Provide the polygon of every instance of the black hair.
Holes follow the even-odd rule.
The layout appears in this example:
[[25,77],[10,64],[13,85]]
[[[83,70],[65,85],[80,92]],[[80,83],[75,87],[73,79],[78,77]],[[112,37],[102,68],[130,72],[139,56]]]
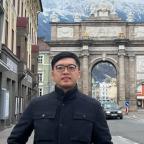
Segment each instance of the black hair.
[[64,58],[73,58],[80,69],[80,61],[77,55],[71,52],[64,51],[62,52],[61,52],[54,56],[51,62],[51,65],[52,69],[53,69],[56,62]]

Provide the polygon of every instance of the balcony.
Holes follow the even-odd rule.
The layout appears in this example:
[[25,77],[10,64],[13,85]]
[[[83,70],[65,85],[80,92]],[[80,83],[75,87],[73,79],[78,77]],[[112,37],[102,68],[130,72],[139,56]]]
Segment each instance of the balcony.
[[2,60],[0,58],[0,72],[9,71],[10,70],[6,63]]

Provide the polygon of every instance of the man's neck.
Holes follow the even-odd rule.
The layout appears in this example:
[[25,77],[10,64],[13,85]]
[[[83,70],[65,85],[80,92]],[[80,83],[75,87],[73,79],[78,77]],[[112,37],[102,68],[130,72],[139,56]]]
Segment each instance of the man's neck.
[[74,88],[75,86],[70,88],[66,88],[58,86],[56,87],[58,87],[64,91],[64,93],[66,93]]

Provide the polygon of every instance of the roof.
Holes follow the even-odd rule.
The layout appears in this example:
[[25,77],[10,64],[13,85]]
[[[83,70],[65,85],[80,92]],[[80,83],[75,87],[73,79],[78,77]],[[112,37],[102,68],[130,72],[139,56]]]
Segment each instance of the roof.
[[43,9],[41,0],[39,0],[40,4],[41,12],[43,12]]

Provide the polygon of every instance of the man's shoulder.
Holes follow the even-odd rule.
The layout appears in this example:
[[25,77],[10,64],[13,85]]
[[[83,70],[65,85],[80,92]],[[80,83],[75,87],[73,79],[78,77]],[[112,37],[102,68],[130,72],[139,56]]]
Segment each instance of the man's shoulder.
[[79,97],[80,101],[90,104],[97,105],[101,104],[100,103],[100,102],[91,96],[89,95],[87,95],[83,93],[79,92]]
[[89,115],[93,117],[95,115],[101,111],[102,109],[100,102],[91,96],[90,95],[86,95],[82,93],[79,93],[79,95],[75,106],[76,110],[76,111],[85,112],[83,113],[92,112],[87,115]]
[[35,103],[36,102],[37,103],[38,102],[52,100],[54,97],[54,92],[51,92],[51,93],[43,95],[43,96],[33,98],[33,102]]

